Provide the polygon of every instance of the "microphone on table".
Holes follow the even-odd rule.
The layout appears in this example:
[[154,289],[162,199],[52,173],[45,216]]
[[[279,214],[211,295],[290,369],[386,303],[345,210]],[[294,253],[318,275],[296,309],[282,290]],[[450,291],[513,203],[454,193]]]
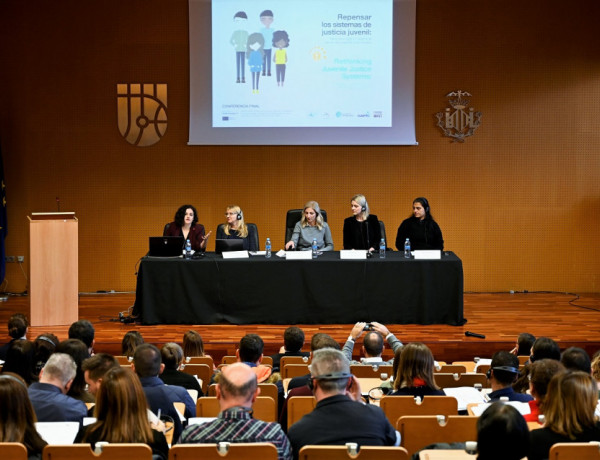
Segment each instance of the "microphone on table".
[[472,332],[468,331],[465,331],[465,336],[470,337],[480,338],[481,339],[485,339],[486,337],[485,335]]

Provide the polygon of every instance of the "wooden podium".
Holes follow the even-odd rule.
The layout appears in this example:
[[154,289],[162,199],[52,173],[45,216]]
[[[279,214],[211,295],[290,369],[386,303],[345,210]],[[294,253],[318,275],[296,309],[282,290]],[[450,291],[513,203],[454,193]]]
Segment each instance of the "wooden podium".
[[30,310],[29,320],[32,326],[46,326],[69,325],[78,320],[78,222],[74,212],[51,212],[47,213],[32,213],[28,218],[30,222],[29,229],[30,236],[29,241],[29,288]]

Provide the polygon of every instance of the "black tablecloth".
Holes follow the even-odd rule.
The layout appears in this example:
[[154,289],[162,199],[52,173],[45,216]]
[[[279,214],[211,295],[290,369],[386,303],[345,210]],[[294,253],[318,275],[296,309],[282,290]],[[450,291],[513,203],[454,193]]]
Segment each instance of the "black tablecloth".
[[350,324],[359,321],[377,321],[386,324],[463,324],[463,273],[461,260],[451,252],[443,252],[441,260],[423,260],[405,259],[401,252],[388,252],[386,259],[373,258],[362,260],[340,260],[338,252],[325,253],[314,260],[287,260],[274,256],[268,260],[263,256],[255,256],[248,259],[224,259],[220,256],[210,253],[198,260],[146,257],[142,259],[138,275],[134,314],[140,314],[144,324]]

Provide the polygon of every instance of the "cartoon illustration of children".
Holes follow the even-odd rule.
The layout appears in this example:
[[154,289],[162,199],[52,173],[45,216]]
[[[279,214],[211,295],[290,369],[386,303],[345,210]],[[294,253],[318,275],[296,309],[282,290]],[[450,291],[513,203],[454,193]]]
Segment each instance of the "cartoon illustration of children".
[[248,38],[246,55],[249,67],[252,74],[252,78],[253,94],[258,94],[259,90],[259,80],[262,67],[264,51],[264,39],[262,33],[252,33]]
[[248,37],[248,33],[245,29],[247,20],[247,14],[243,11],[239,11],[235,14],[233,19],[239,29],[235,30],[231,36],[230,43],[234,48],[236,53],[236,62],[237,78],[236,83],[245,83],[245,61],[244,56],[246,49]]
[[273,44],[277,49],[273,57],[273,61],[276,65],[276,77],[278,86],[283,86],[285,78],[285,74],[287,59],[287,51],[283,48],[287,48],[289,45],[289,40],[288,33],[283,30],[279,30],[274,32],[273,37]]
[[264,52],[262,68],[262,76],[271,76],[271,53],[272,49],[273,29],[270,27],[273,22],[273,12],[270,10],[265,10],[260,13],[260,21],[264,26],[261,30],[264,40]]

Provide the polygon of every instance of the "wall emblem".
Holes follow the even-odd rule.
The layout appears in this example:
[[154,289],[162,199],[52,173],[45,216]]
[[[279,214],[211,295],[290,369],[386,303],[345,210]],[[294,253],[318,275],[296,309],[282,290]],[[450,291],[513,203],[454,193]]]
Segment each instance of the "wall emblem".
[[449,99],[449,103],[451,107],[446,108],[444,112],[435,113],[438,120],[437,126],[441,128],[445,136],[452,138],[452,142],[464,142],[466,137],[472,136],[481,123],[482,112],[474,112],[473,107],[467,108],[471,101],[464,97],[473,95],[465,91],[460,90],[451,92],[446,95]]
[[153,84],[128,83],[124,84],[117,84],[118,126],[120,133],[129,143],[140,147],[153,145],[159,141],[165,133],[167,128],[167,84]]

